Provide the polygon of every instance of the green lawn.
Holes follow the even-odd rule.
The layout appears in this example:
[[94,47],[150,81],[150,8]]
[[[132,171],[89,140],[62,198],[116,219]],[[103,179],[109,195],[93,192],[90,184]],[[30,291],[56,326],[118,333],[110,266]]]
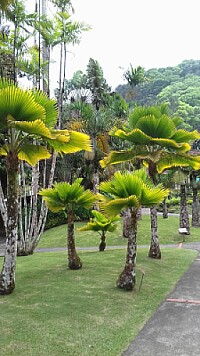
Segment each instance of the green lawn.
[[[162,215],[158,215],[158,226],[159,238],[160,244],[176,244],[184,239],[178,232],[179,224],[179,218],[175,216],[171,216],[167,219],[163,219]],[[62,225],[46,231],[45,231],[39,244],[38,247],[65,247],[66,245],[67,225]],[[80,247],[99,246],[99,237],[98,233],[92,232],[78,232],[77,229],[75,230],[76,237],[76,246]],[[142,219],[139,223],[138,230],[138,237],[137,239],[138,245],[149,245],[151,236],[150,227],[150,219],[148,215],[143,215]],[[107,246],[125,246],[127,243],[127,239],[122,238],[122,228],[120,223],[118,228],[115,232],[111,233],[107,233]],[[191,228],[191,235],[185,237],[185,241],[188,242],[200,241],[200,234],[198,228]],[[76,228],[77,228],[81,226],[85,223],[80,222],[76,223]]]
[[[103,253],[79,251],[83,262],[83,269],[75,271],[67,269],[67,252],[36,253],[31,256],[18,258],[17,263],[16,289],[12,295],[0,297],[0,318],[1,326],[0,349],[2,356],[59,356],[63,355],[76,356],[120,356],[123,350],[127,348],[129,344],[168,293],[172,290],[176,282],[188,267],[197,254],[195,251],[179,249],[163,249],[161,260],[154,260],[147,258],[147,249],[139,249],[137,263],[137,280],[136,289],[131,292],[120,290],[115,287],[116,280],[123,267],[125,258],[125,249],[116,250],[108,250]],[[62,227],[54,229],[55,245],[62,244],[61,231],[65,231]],[[141,290],[138,290],[141,278],[141,270],[144,270],[145,274]],[[171,224],[165,220],[168,236]],[[48,231],[44,235],[42,244],[48,240]],[[141,236],[142,244],[146,239]],[[0,258],[1,265],[4,258]],[[114,244],[119,241],[115,240]]]

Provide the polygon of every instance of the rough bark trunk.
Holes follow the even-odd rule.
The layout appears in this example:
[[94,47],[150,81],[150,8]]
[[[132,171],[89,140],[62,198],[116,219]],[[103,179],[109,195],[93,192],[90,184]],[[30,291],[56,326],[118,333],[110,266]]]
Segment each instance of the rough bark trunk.
[[195,227],[200,227],[200,205],[198,195],[198,188],[193,186],[193,195],[192,212],[192,226]]
[[99,251],[101,252],[105,250],[106,246],[106,236],[105,231],[102,231],[101,237],[101,241],[99,247]]
[[158,237],[158,229],[157,214],[157,210],[155,206],[154,206],[150,208],[151,226],[151,243],[148,256],[151,258],[157,259],[161,259],[161,254]]
[[[33,254],[33,253],[39,242],[42,234],[44,230],[48,210],[47,206],[42,199],[40,213],[35,215],[35,211],[37,214],[37,205],[34,204],[37,203],[38,184],[39,174],[38,168],[34,167],[32,173],[32,183],[31,190],[30,201],[28,205],[28,215],[26,219],[26,214],[20,215],[24,220],[22,224],[24,230],[20,237],[18,241],[17,254],[19,256],[25,256]],[[51,164],[51,168],[49,177],[48,182],[48,188],[52,187],[54,173],[55,169],[57,154],[53,153]],[[24,202],[26,207],[26,198],[24,196]],[[45,182],[43,182],[43,187],[46,188]]]
[[163,218],[168,218],[168,209],[166,201],[168,199],[165,197],[163,200]]
[[74,232],[74,215],[72,211],[68,211],[68,239],[67,243],[68,249],[68,267],[74,270],[83,268],[82,267],[82,262],[76,251],[75,245]]
[[190,233],[190,227],[189,216],[187,204],[186,186],[185,184],[181,184],[180,191],[181,198],[180,205],[180,228],[186,228],[187,232],[188,231],[187,235],[191,234]]
[[129,233],[131,224],[131,216],[130,209],[125,209],[123,215],[123,226],[122,237],[127,238],[129,237]]
[[6,244],[4,260],[3,267],[0,276],[0,294],[4,295],[12,293],[15,287],[15,277],[16,263],[17,245],[18,223],[18,161],[17,156],[14,152],[10,152],[7,157],[7,215],[8,217],[6,235]]
[[126,260],[124,269],[118,278],[117,283],[117,287],[120,288],[127,290],[131,290],[134,288],[136,281],[136,258],[137,246],[136,242],[137,234],[137,210],[133,209],[132,209],[130,213],[131,213],[131,222],[129,226],[129,232],[127,250]]
[[7,213],[7,206],[6,204],[4,195],[1,183],[1,180],[0,183],[0,210],[4,226],[5,230],[6,233],[7,225],[8,218]]

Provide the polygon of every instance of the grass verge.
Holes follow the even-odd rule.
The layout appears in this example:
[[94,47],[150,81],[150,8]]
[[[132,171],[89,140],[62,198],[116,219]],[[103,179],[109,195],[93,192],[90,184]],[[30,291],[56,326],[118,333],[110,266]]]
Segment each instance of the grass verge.
[[[14,294],[0,298],[0,314],[1,328],[0,349],[3,356],[58,356],[62,355],[79,356],[119,356],[127,347],[162,301],[173,288],[177,281],[187,269],[197,254],[195,251],[178,249],[163,249],[161,260],[152,260],[147,257],[147,249],[138,249],[137,276],[137,282],[136,289],[130,293],[115,288],[115,282],[124,265],[125,255],[125,249],[119,250],[108,250],[103,253],[79,251],[84,265],[82,270],[72,271],[67,269],[66,252],[36,253],[31,256],[18,258],[17,265],[17,283]],[[138,289],[141,277],[141,270],[145,271],[145,275],[140,293]],[[0,262],[4,262],[1,257]]]
[[[158,215],[158,231],[160,244],[176,244],[183,240],[183,235],[178,234],[179,224],[179,218],[176,216],[171,216],[167,219],[163,219],[162,215]],[[65,247],[66,245],[67,225],[62,225],[45,231],[38,246],[38,247],[42,248],[47,247]],[[100,241],[99,234],[94,232],[89,231],[83,232],[78,232],[77,228],[75,232],[76,238],[76,247],[85,247],[94,246],[98,247]],[[142,219],[138,225],[138,234],[137,241],[138,245],[149,245],[151,240],[150,221],[150,217],[147,215],[143,215]],[[122,238],[122,221],[121,221],[116,231],[112,233],[107,233],[106,241],[108,246],[127,246],[127,239]],[[198,228],[191,228],[191,233],[189,236],[185,236],[185,242],[191,242],[200,241],[200,236]],[[84,226],[84,222],[76,222],[76,228]]]

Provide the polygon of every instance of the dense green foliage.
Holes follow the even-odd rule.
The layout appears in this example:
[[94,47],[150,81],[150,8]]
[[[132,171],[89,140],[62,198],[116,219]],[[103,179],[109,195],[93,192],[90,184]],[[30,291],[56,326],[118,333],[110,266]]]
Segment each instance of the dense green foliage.
[[199,92],[200,84],[200,60],[186,60],[174,67],[156,68],[146,71],[146,76],[149,80],[141,84],[134,88],[134,95],[130,97],[130,88],[128,84],[120,85],[116,88],[116,91],[129,101],[132,100],[139,105],[153,105],[165,102],[169,104],[170,111],[175,115],[181,116],[184,120],[183,127],[190,130],[195,129],[200,130],[200,90]]

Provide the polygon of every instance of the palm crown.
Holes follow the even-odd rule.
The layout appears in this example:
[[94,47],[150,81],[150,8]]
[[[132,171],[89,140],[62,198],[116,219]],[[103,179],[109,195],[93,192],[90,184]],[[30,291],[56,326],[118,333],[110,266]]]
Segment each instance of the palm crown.
[[141,169],[134,172],[124,172],[126,173],[116,172],[110,181],[100,183],[100,191],[106,195],[99,194],[99,198],[101,202],[101,209],[109,216],[114,216],[120,213],[122,209],[127,208],[133,208],[138,209],[142,205],[149,207],[162,201],[164,197],[168,195],[169,191],[165,189],[160,185],[156,187],[152,185],[148,178],[145,170]]
[[189,153],[191,147],[190,142],[195,139],[200,138],[200,134],[196,131],[189,132],[177,128],[181,121],[179,117],[173,118],[169,118],[166,105],[162,105],[157,107],[137,107],[130,115],[128,125],[123,127],[123,129],[114,128],[110,131],[110,135],[121,138],[121,139],[129,142],[131,147],[127,150],[118,152],[114,151],[109,154],[101,163],[103,167],[107,166],[109,164],[115,164],[124,161],[129,161],[138,158],[156,163],[157,170],[160,174],[165,169],[174,166],[190,166],[196,170],[200,165],[200,157],[192,157]]
[[85,191],[83,186],[81,186],[82,178],[77,178],[72,184],[65,182],[55,183],[52,188],[43,189],[38,193],[43,196],[45,201],[46,201],[49,209],[53,212],[58,212],[62,210],[66,211],[70,211],[75,209],[75,207],[80,206],[86,209],[92,208],[95,201],[95,197],[93,193],[89,190]]
[[[35,91],[25,91],[8,82],[1,80],[0,83],[0,110],[1,114],[0,119],[0,126],[3,134],[0,137],[0,155],[6,156],[10,151],[15,152],[19,159],[24,160],[31,165],[35,165],[40,159],[50,158],[51,154],[44,142],[57,151],[61,153],[70,153],[78,151],[82,149],[91,150],[90,141],[89,136],[84,134],[66,130],[56,130],[54,129],[57,119],[57,111],[56,102],[50,99],[42,92],[34,90]],[[39,139],[39,141],[33,143],[33,139]]]
[[116,216],[108,218],[105,216],[100,212],[96,210],[92,210],[92,214],[93,216],[87,224],[79,229],[79,231],[90,231],[90,230],[94,231],[98,231],[111,232],[115,231],[116,227],[117,227],[116,223],[119,219],[119,216]]

